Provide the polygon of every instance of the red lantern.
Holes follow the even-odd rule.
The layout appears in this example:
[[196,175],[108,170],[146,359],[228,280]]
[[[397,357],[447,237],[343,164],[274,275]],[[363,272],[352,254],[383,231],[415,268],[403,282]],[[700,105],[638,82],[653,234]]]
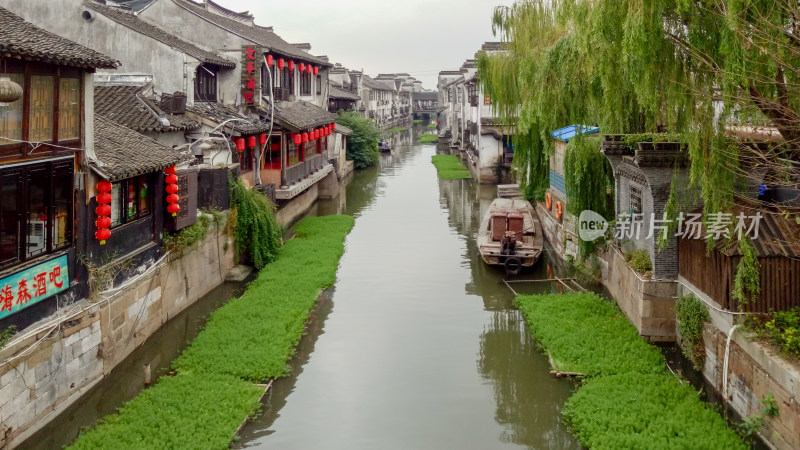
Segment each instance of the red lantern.
[[104,204],[98,206],[95,211],[98,217],[103,216],[109,216],[111,213],[111,206],[106,204]]
[[180,206],[177,204],[176,203],[172,203],[167,206],[167,210],[169,214],[170,212],[173,216],[177,214],[177,213],[180,209]]
[[99,240],[101,245],[104,245],[106,240],[110,237],[111,233],[109,229],[105,228],[101,228],[103,229],[98,229],[95,234],[96,239]]
[[313,69],[311,65],[309,65],[306,67],[306,71],[310,74],[313,73]]
[[164,171],[164,173],[168,175],[175,174],[176,172],[176,166],[169,166],[171,167],[167,167]]
[[99,205],[105,205],[111,203],[112,199],[112,197],[110,193],[101,193],[96,196],[96,200]]
[[291,71],[293,71],[295,66],[295,62],[290,60],[288,63],[288,69]]
[[314,130],[314,137],[315,139],[319,139],[321,136],[320,131],[321,130],[318,129]]
[[337,129],[336,128],[336,123],[332,123],[331,125],[333,130]]
[[95,224],[97,228],[106,228],[110,227],[111,223],[111,219],[109,217],[105,216],[100,216],[95,222]]
[[259,142],[261,146],[264,146],[266,144],[267,140],[267,136],[265,133],[261,133],[259,137]]
[[272,55],[267,55],[266,57],[266,61],[268,66],[272,66],[274,61]]
[[278,68],[282,70],[285,66],[285,62],[283,58],[279,58],[277,62]]
[[251,135],[248,139],[248,146],[251,148],[255,148],[256,146],[256,137],[255,135]]
[[178,186],[175,184],[168,184],[165,188],[165,192],[168,194],[176,194],[178,191]]
[[304,143],[308,142],[309,138],[309,134],[307,132],[303,132],[302,135],[301,143]]
[[297,134],[297,133],[293,135],[294,144],[295,146],[299,146],[302,142],[302,138],[301,134]]
[[305,70],[305,64],[301,62],[298,67],[299,72],[304,72]]
[[244,138],[238,138],[236,142],[238,152],[243,152],[245,149],[245,142]]
[[166,199],[167,203],[174,204],[178,203],[179,201],[179,196],[176,194],[169,194]]
[[174,174],[170,174],[172,175],[167,175],[165,178],[166,183],[169,184],[176,184],[178,181],[178,176]]
[[313,69],[313,71],[314,75],[318,75],[319,73],[319,67],[315,66]]
[[106,180],[102,180],[97,183],[96,188],[98,192],[102,193],[106,193],[111,191],[112,187],[111,183]]

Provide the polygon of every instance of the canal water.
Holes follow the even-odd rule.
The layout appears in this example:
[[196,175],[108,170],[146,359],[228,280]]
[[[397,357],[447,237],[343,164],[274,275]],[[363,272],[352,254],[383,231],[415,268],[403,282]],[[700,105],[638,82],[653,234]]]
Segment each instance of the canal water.
[[[287,377],[275,381],[261,415],[242,430],[236,448],[313,449],[409,449],[580,448],[562,421],[560,409],[575,387],[549,375],[549,363],[526,330],[521,314],[512,307],[513,295],[503,282],[503,272],[482,264],[475,244],[479,220],[496,194],[494,186],[479,186],[471,180],[438,180],[431,162],[436,146],[411,144],[418,131],[408,130],[392,136],[393,154],[382,156],[380,167],[359,171],[338,199],[319,203],[314,214],[346,213],[356,216],[355,227],[348,236],[334,291],[316,308]],[[546,258],[529,278],[544,278]],[[552,289],[545,283],[536,283],[539,289]]]

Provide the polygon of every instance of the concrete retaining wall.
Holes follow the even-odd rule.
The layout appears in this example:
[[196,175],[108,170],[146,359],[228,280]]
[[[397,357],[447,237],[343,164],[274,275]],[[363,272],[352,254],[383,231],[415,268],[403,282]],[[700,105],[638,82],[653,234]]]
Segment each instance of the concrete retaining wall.
[[165,323],[222,282],[227,272],[234,264],[234,244],[232,239],[223,233],[223,226],[213,227],[208,236],[193,249],[181,256],[169,255],[162,267],[149,272],[136,282],[117,292],[111,292],[95,304],[84,300],[67,307],[51,320],[26,332],[0,351],[0,448],[13,448],[55,417],[90,389]]

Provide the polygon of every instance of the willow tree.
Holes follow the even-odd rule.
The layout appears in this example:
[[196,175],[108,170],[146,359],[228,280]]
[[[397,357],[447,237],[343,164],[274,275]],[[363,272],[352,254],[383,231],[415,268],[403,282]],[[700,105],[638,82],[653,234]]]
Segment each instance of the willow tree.
[[[550,148],[548,132],[569,123],[599,124],[604,133],[633,133],[666,129],[680,133],[688,146],[691,182],[701,188],[705,214],[731,210],[738,182],[757,180],[773,186],[798,186],[800,179],[800,3],[796,0],[523,0],[510,7],[497,7],[493,19],[493,29],[507,45],[503,55],[479,55],[479,76],[483,86],[522,133],[532,130],[540,134],[540,145],[530,147],[515,164],[524,169],[537,164]],[[766,138],[779,138],[779,143],[743,145],[746,141]],[[771,213],[800,216],[797,211],[781,206]],[[516,88],[520,91],[514,95],[497,95]],[[501,74],[504,67],[514,70],[512,75]],[[530,183],[546,182],[530,177]],[[759,127],[775,132],[760,132]]]

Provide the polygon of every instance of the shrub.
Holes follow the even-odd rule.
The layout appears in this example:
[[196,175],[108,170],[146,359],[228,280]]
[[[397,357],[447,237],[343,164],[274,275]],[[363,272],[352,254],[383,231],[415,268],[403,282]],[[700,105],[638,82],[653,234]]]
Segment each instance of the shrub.
[[282,229],[274,219],[274,205],[261,193],[253,189],[248,189],[240,179],[234,181],[231,177],[230,181],[232,213],[230,217],[235,218],[234,231],[237,247],[240,251],[244,251],[258,270],[275,260],[280,250]]
[[645,275],[649,275],[652,270],[652,264],[650,256],[647,250],[643,249],[638,249],[625,254],[625,259],[634,270]]
[[377,148],[380,132],[372,119],[362,117],[358,112],[352,111],[341,111],[336,121],[354,131],[347,139],[347,160],[353,160],[355,168],[364,168],[376,164],[380,159],[379,149]]
[[708,311],[704,303],[693,295],[682,295],[677,303],[676,309],[679,322],[679,329],[681,336],[681,346],[683,354],[692,361],[695,367],[702,367],[705,357],[705,351],[703,347],[703,322],[711,320]]
[[795,358],[800,358],[800,307],[796,307],[787,311],[773,313],[772,318],[763,323],[754,317],[749,317],[748,326],[761,337],[766,339],[771,343],[777,347],[787,356]]

